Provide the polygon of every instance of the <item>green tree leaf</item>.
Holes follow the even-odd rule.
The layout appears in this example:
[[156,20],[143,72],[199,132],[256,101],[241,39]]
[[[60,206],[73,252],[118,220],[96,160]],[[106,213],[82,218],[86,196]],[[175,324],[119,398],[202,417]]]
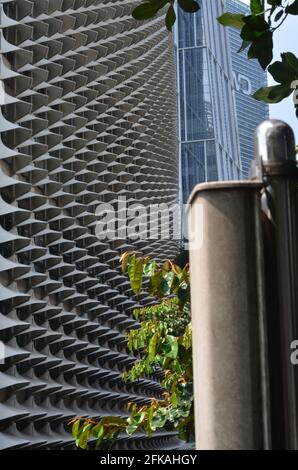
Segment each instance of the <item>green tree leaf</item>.
[[148,357],[149,361],[152,362],[154,361],[156,353],[156,347],[157,345],[158,337],[157,333],[154,333],[154,334],[151,338],[149,342]]
[[155,259],[144,264],[143,272],[144,274],[145,275],[149,277],[153,275],[156,269],[156,263]]
[[165,296],[170,294],[170,285],[167,280],[166,277],[161,277],[160,281],[160,285],[159,288],[161,297]]
[[298,15],[298,0],[295,0],[292,4],[287,6],[286,9],[286,13],[288,13],[294,15]]
[[259,62],[263,69],[265,70],[272,60],[273,56],[273,43],[272,32],[268,31],[261,36],[255,39],[249,49],[248,54],[249,59],[256,58]]
[[165,408],[161,408],[155,412],[153,417],[151,421],[151,426],[153,430],[164,427],[165,424],[169,416],[169,412]]
[[257,16],[253,15],[247,15],[249,16],[245,16],[243,20],[246,25],[253,31],[260,32],[264,32],[268,30],[269,29],[269,25],[265,19],[264,20],[264,15]]
[[167,335],[164,342],[162,347],[166,357],[174,359],[176,359],[178,354],[178,345],[177,338],[173,336],[169,335]]
[[237,52],[239,53],[245,50],[250,46],[251,42],[249,41],[247,41],[243,40],[241,46]]
[[276,82],[280,83],[281,84],[290,84],[295,78],[295,71],[290,65],[286,55],[282,53],[282,61],[277,61],[270,65],[268,69],[268,70]]
[[175,11],[172,4],[170,4],[170,5],[167,12],[165,20],[166,26],[168,30],[168,31],[172,31],[172,28],[176,20],[176,16]]
[[268,103],[272,103],[272,101],[269,97],[269,95],[271,91],[275,86],[272,86],[268,87],[263,87],[257,90],[253,95],[253,96],[256,100],[263,101]]
[[105,429],[102,423],[102,421],[101,420],[98,424],[93,427],[92,431],[92,435],[98,439],[102,440],[104,436],[105,432]]
[[255,15],[257,15],[263,12],[264,11],[263,7],[262,2],[261,0],[250,0],[250,6],[251,12]]
[[298,76],[298,59],[294,54],[290,52],[287,52],[282,54],[282,57],[285,57],[286,60],[291,67],[294,70],[295,76],[296,79]]
[[278,85],[274,85],[276,86],[265,87],[258,90],[253,95],[255,99],[269,103],[277,103],[281,101],[286,97],[290,95],[293,91],[290,87],[286,86]]
[[280,6],[282,2],[282,0],[267,0],[267,3],[275,7],[278,6]]
[[128,274],[130,281],[131,287],[133,291],[135,294],[139,294],[141,292],[143,276],[143,263],[141,258],[136,258],[136,256],[132,255],[129,260],[128,267]]
[[144,420],[146,416],[146,413],[144,412],[141,412],[137,413],[128,419],[128,423],[129,423],[126,429],[127,434],[131,435],[138,430],[138,429]]
[[162,276],[162,272],[160,271],[156,271],[153,276],[152,275],[149,279],[148,287],[148,291],[151,296],[154,296],[159,291],[159,287]]
[[242,14],[238,14],[226,12],[218,18],[219,23],[225,26],[232,27],[237,29],[241,29],[244,25],[244,20],[245,16]]
[[178,3],[181,8],[185,11],[191,13],[198,11],[200,8],[200,6],[196,1],[192,0],[178,0]]
[[136,7],[132,12],[132,16],[137,20],[144,20],[149,19],[155,16],[160,9],[164,7],[167,2],[167,0],[155,0],[154,2],[152,1],[148,1]]
[[186,327],[184,334],[182,337],[182,343],[186,350],[190,349],[192,345],[192,330],[191,323],[189,323]]
[[88,442],[89,437],[90,435],[90,431],[92,427],[92,425],[90,422],[82,427],[76,441],[77,446],[83,449],[86,449]]
[[275,103],[279,102],[283,99],[287,97],[293,93],[293,89],[288,85],[278,85],[272,89],[269,94],[269,98]]
[[75,421],[72,426],[72,436],[75,438],[73,439],[77,439],[79,433],[80,425],[80,419],[79,419]]

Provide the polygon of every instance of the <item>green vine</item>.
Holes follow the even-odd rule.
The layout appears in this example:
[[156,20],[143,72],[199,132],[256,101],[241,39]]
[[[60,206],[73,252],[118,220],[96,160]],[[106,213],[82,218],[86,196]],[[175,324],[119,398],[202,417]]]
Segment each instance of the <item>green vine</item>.
[[169,260],[161,265],[147,257],[140,257],[133,253],[124,253],[121,258],[122,268],[128,272],[131,286],[135,293],[139,293],[148,281],[148,290],[152,296],[156,296],[161,300],[157,305],[136,309],[133,314],[139,323],[138,328],[130,330],[127,334],[127,345],[130,352],[139,353],[141,358],[135,362],[131,369],[123,373],[123,382],[136,382],[143,377],[152,376],[156,371],[163,370],[163,378],[161,386],[164,391],[161,399],[151,398],[148,404],[139,407],[136,403],[128,403],[127,408],[130,415],[126,418],[115,416],[106,416],[97,421],[91,418],[85,419],[78,417],[71,421],[72,433],[78,447],[86,449],[90,440],[95,439],[97,448],[101,448],[104,443],[114,441],[122,432],[130,435],[141,431],[150,437],[158,428],[165,428],[177,432],[180,438],[188,441],[194,439],[192,348],[192,335],[190,318],[189,293],[189,269],[188,265],[183,269]]

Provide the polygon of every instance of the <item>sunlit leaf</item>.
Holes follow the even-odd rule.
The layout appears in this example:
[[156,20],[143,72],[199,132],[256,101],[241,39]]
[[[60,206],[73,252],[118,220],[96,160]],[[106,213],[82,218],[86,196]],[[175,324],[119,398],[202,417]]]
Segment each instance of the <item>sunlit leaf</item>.
[[252,13],[256,15],[257,15],[263,12],[264,11],[263,7],[262,2],[261,0],[250,0],[250,8]]
[[127,434],[131,435],[132,434],[137,431],[140,426],[144,420],[146,415],[146,413],[144,412],[140,412],[131,417],[128,419],[128,423],[129,423],[126,429]]
[[163,344],[163,350],[165,354],[166,357],[174,359],[177,357],[178,351],[178,345],[177,338],[173,336],[169,335],[167,335]]
[[275,85],[276,86],[264,87],[258,90],[253,94],[254,98],[260,101],[264,101],[268,103],[277,103],[281,101],[286,97],[290,95],[293,91],[289,86]]
[[244,16],[243,14],[239,14],[226,12],[218,18],[219,23],[223,24],[222,25],[240,29],[244,26]]
[[80,423],[80,419],[79,419],[75,421],[72,426],[72,435],[76,440],[77,438],[79,433]]
[[156,332],[151,338],[149,342],[149,353],[148,355],[149,361],[154,361],[156,353],[156,347],[158,339],[158,336]]
[[131,287],[133,291],[135,294],[139,294],[141,291],[142,286],[143,270],[143,266],[142,259],[140,258],[136,258],[136,256],[132,255],[129,260],[128,267],[128,274],[130,281]]

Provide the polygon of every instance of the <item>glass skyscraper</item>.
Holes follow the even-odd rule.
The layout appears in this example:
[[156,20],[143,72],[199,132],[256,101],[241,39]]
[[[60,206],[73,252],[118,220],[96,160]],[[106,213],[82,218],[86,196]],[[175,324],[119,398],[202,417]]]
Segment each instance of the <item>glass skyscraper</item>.
[[186,202],[188,195],[196,183],[206,181],[232,179],[237,179],[241,177],[241,166],[234,97],[231,59],[228,44],[228,31],[219,24],[216,19],[224,11],[224,2],[220,0],[208,0],[208,8],[205,8],[205,2],[201,2],[202,9],[194,14],[185,13],[179,7],[178,12],[178,25],[176,32],[178,83],[178,102],[180,161],[182,196],[183,202]]
[[[240,143],[240,151],[242,166],[243,177],[247,178],[253,154],[253,137],[254,131],[257,125],[269,117],[269,105],[256,100],[251,96],[253,92],[262,87],[267,85],[267,74],[262,69],[256,60],[247,60],[247,55],[246,51],[238,52],[241,47],[242,41],[238,30],[229,28],[229,38],[232,62],[233,76],[235,92],[239,139]],[[239,0],[226,0],[226,11],[234,13],[247,14],[250,10],[248,6]]]
[[178,119],[180,166],[182,194],[181,199],[185,203],[193,187],[200,182],[219,180],[240,179],[246,177],[252,156],[252,134],[257,124],[268,117],[268,106],[258,102],[249,95],[256,89],[266,84],[266,76],[256,61],[248,61],[245,53],[236,54],[242,44],[238,31],[225,28],[217,22],[217,18],[225,11],[246,12],[248,7],[237,0],[200,0],[201,9],[195,14],[184,13],[179,7],[177,13],[178,19],[175,34],[177,51]]

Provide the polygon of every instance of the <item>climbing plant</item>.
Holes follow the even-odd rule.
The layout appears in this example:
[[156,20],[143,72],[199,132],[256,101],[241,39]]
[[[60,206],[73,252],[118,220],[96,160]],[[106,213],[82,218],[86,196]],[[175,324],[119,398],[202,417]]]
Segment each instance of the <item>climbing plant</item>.
[[[298,0],[250,0],[250,13],[245,15],[226,12],[217,19],[222,25],[238,29],[243,42],[239,52],[246,50],[248,59],[257,59],[264,70],[268,69],[277,84],[269,87],[263,87],[254,93],[255,99],[271,103],[277,103],[294,93],[294,104],[298,105],[298,65],[298,58],[291,52],[285,52],[281,54],[281,60],[273,63],[274,34],[290,16],[298,16]],[[198,0],[145,0],[132,11],[133,17],[138,20],[145,20],[153,17],[161,11],[165,11],[165,23],[167,28],[170,32],[176,20],[175,6],[189,13],[195,13],[201,8]],[[206,6],[208,9],[208,1],[206,1]],[[298,108],[296,114],[298,115]]]
[[122,270],[128,273],[132,290],[138,295],[143,288],[147,289],[151,296],[159,300],[155,305],[137,309],[133,313],[138,322],[138,327],[130,330],[127,334],[127,346],[129,351],[139,353],[140,357],[134,364],[131,369],[123,373],[123,382],[137,382],[141,377],[152,376],[158,370],[163,370],[163,378],[161,384],[162,393],[158,398],[153,397],[140,407],[135,403],[127,403],[128,417],[124,418],[120,416],[106,416],[99,420],[91,418],[85,419],[78,417],[71,421],[72,433],[78,447],[86,449],[90,440],[95,440],[98,448],[113,441],[119,434],[124,433],[131,435],[139,431],[143,431],[150,437],[159,428],[166,428],[177,432],[180,438],[188,441],[193,439],[194,435],[192,368],[192,337],[190,317],[189,270],[188,264],[182,269],[176,264],[169,260],[163,263],[159,263],[147,257],[140,256],[136,253],[123,253],[121,258]]

